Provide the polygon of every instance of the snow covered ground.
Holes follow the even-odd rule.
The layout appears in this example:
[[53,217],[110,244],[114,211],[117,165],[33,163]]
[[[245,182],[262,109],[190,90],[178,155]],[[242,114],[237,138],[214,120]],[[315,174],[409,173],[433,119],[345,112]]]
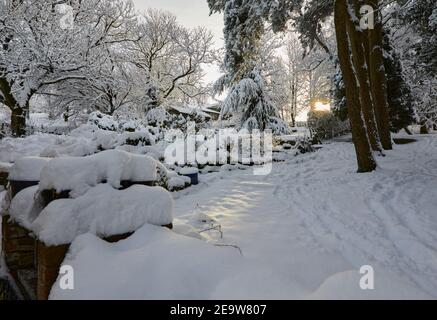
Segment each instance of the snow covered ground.
[[[263,177],[252,175],[252,169],[213,173],[200,176],[201,184],[175,194],[175,232],[147,224],[128,239],[115,244],[109,244],[90,234],[77,237],[65,262],[75,268],[75,290],[61,290],[59,284],[54,285],[51,295],[52,299],[95,298],[142,299],[300,299],[437,298],[437,135],[414,136],[419,142],[399,146],[385,157],[378,157],[379,169],[371,174],[357,174],[353,144],[345,142],[335,142],[326,145],[318,152],[289,158],[285,163],[275,163],[271,174]],[[359,285],[360,277],[359,268],[364,265],[373,266],[375,273],[375,290],[362,290]],[[224,238],[215,230],[197,234],[193,229],[202,229],[202,220],[209,219],[221,224]]]

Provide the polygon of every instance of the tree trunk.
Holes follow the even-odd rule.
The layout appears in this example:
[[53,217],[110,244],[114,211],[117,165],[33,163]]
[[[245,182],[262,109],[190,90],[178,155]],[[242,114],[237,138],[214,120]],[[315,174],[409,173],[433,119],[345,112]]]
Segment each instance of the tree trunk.
[[13,136],[18,137],[24,136],[26,132],[26,117],[24,109],[20,107],[16,107],[12,109],[11,120],[11,129]]
[[292,127],[296,127],[295,116],[292,112],[291,117],[291,119]]
[[350,57],[349,42],[345,23],[349,16],[347,12],[347,5],[346,0],[336,0],[335,5],[335,25],[339,60],[345,85],[347,105],[353,140],[357,156],[358,172],[370,172],[376,169],[376,163],[374,159],[363,119],[359,96],[359,90],[357,80]]
[[[353,63],[359,84],[359,93],[361,104],[361,106],[367,128],[367,132],[371,146],[374,151],[382,151],[376,123],[374,108],[371,95],[369,71],[366,58],[366,52],[364,44],[366,34],[364,34],[352,20],[352,16],[348,15],[345,22],[347,25],[347,29],[349,36]],[[358,7],[356,1],[354,1],[354,8]],[[358,12],[356,10],[354,15],[358,16]]]
[[392,142],[390,128],[390,122],[387,93],[387,81],[384,67],[383,48],[382,18],[381,17],[379,2],[378,0],[368,0],[368,3],[374,8],[375,16],[375,24],[374,29],[369,30],[370,65],[369,67],[371,88],[372,95],[375,108],[375,112],[379,135],[382,146],[385,150],[392,150]]
[[429,134],[429,127],[427,121],[422,121],[421,124],[420,130],[420,134]]
[[[26,115],[25,108],[20,107],[18,103],[12,93],[11,87],[9,83],[5,77],[0,77],[0,90],[3,96],[3,103],[12,111],[11,118],[11,129],[13,136],[18,137],[25,135],[26,121]],[[26,105],[28,111],[28,102]]]

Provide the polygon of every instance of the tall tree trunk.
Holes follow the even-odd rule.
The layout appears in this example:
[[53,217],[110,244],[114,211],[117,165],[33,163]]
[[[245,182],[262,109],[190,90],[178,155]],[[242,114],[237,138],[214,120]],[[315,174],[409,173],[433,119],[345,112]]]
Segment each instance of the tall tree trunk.
[[420,134],[429,134],[429,130],[428,121],[425,120],[420,123],[421,127],[420,128]]
[[[9,83],[6,78],[0,76],[0,90],[3,96],[3,103],[12,111],[11,118],[11,129],[13,136],[18,137],[25,135],[26,121],[26,114],[25,110],[29,110],[19,106],[18,102],[16,100],[11,91],[11,87]],[[28,104],[26,106],[28,109]]]
[[347,105],[352,135],[357,157],[358,168],[358,172],[370,172],[376,169],[376,163],[373,156],[365,125],[362,117],[362,113],[359,96],[359,90],[357,80],[350,57],[349,42],[345,23],[349,16],[347,10],[347,5],[346,0],[335,0],[335,24],[337,43],[338,55],[341,68],[345,85]]
[[[366,52],[364,44],[366,41],[365,36],[366,36],[352,20],[352,18],[349,14],[345,22],[347,25],[347,29],[349,36],[352,53],[353,66],[359,83],[359,92],[362,110],[367,128],[367,132],[371,146],[374,151],[382,151],[376,121],[373,102],[372,101],[370,85],[369,69],[366,58]],[[357,11],[358,3],[354,0],[354,4],[350,4],[350,10],[354,10],[355,16],[359,16]]]
[[18,137],[24,136],[26,132],[26,116],[25,111],[23,108],[19,107],[15,107],[12,111],[11,118],[11,128],[13,136]]
[[392,150],[392,142],[390,128],[390,120],[387,93],[387,80],[384,66],[383,49],[383,28],[381,15],[380,11],[379,0],[367,0],[369,5],[370,5],[374,8],[375,20],[375,24],[374,29],[369,30],[370,65],[369,68],[371,83],[371,89],[375,110],[376,119],[380,138],[382,146],[385,150]]

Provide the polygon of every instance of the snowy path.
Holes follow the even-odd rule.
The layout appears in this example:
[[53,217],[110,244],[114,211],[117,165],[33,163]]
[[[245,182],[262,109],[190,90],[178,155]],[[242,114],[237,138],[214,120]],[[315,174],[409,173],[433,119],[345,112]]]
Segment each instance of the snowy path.
[[[65,263],[74,266],[76,286],[74,291],[61,291],[56,283],[50,298],[84,299],[107,298],[142,299],[231,299],[386,298],[437,298],[437,135],[415,137],[420,141],[413,144],[398,146],[384,158],[380,156],[378,171],[368,174],[357,174],[352,143],[335,142],[314,153],[290,158],[286,163],[275,163],[269,176],[254,176],[251,169],[202,175],[200,184],[175,195],[175,232],[147,225],[140,229],[130,238],[115,244],[109,244],[91,235],[79,236],[74,242]],[[214,231],[203,235],[214,243],[234,244],[241,248],[243,256],[233,247],[217,247],[200,240],[177,234],[188,228],[195,213],[199,211],[221,222],[224,234],[222,241]],[[359,268],[364,265],[371,265],[375,271],[375,290],[361,290]]]
[[[219,220],[223,227],[226,242],[238,244],[243,250],[245,259],[251,260],[251,264],[270,269],[272,278],[282,285],[283,297],[302,297],[315,290],[327,279],[335,274],[349,270],[358,270],[361,265],[374,265],[377,288],[378,274],[383,276],[384,286],[394,286],[372,292],[373,297],[389,296],[400,290],[407,296],[414,296],[413,286],[431,296],[437,297],[437,136],[420,137],[420,142],[411,145],[399,146],[385,158],[379,160],[380,167],[376,173],[359,175],[355,173],[355,163],[352,145],[344,143],[333,143],[317,153],[302,156],[283,164],[276,164],[271,175],[264,177],[253,176],[251,171],[239,172],[212,182],[201,190],[182,197],[176,201],[176,212],[181,215],[190,214],[198,202],[203,212]],[[352,289],[351,297],[367,297],[368,292]],[[336,297],[342,293],[331,292],[327,297]],[[397,288],[400,281],[405,281],[405,287]],[[252,280],[260,278],[254,274]],[[265,292],[261,297],[269,297]]]

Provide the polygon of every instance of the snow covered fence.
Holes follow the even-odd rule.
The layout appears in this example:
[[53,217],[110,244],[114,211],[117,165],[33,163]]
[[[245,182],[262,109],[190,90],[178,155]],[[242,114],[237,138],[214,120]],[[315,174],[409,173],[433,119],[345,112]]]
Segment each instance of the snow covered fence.
[[[12,219],[8,211],[2,212],[2,250],[4,254],[6,263],[12,276],[16,281],[22,291],[25,298],[32,298],[32,296],[26,295],[24,286],[19,285],[23,282],[18,280],[28,277],[28,273],[22,271],[34,268],[35,253],[34,250],[36,242],[34,238],[29,235],[29,231],[24,227]],[[9,168],[9,197],[13,199],[18,194],[23,190],[29,189],[30,187],[38,185],[40,173],[43,167],[47,164],[50,159],[46,158],[32,157],[26,157],[16,161],[14,165]]]
[[166,169],[157,161],[150,157],[132,154],[119,150],[112,150],[86,157],[72,157],[49,159],[32,157],[18,160],[11,170],[11,191],[12,198],[7,215],[3,220],[6,230],[3,234],[3,245],[7,264],[23,295],[29,299],[47,299],[59,273],[60,268],[71,243],[78,235],[90,233],[109,242],[115,242],[128,237],[145,224],[150,224],[172,228],[173,201],[169,192],[161,187],[152,187],[144,184],[152,184],[157,181]]

